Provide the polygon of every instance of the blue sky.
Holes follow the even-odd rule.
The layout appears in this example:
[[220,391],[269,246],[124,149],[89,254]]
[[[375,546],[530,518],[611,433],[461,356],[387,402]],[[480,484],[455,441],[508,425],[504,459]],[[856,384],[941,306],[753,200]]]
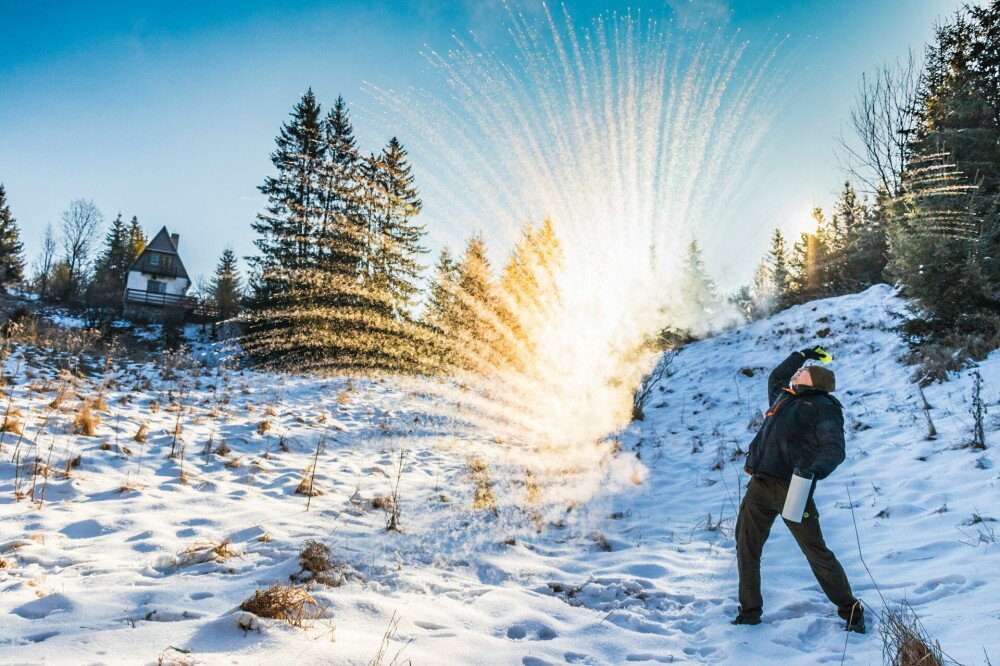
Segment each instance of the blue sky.
[[[181,254],[192,275],[209,274],[226,244],[243,256],[253,251],[250,223],[264,203],[256,188],[269,171],[274,136],[298,96],[310,85],[326,105],[342,94],[357,110],[372,102],[362,90],[364,80],[384,87],[441,86],[418,53],[424,45],[445,50],[453,33],[476,32],[486,44],[503,44],[505,9],[495,0],[461,0],[332,2],[188,1],[104,2],[0,0],[0,175],[32,259],[45,223],[55,224],[72,198],[93,198],[108,219],[119,213],[138,216],[150,234],[164,224],[181,235]],[[862,73],[929,40],[935,19],[946,16],[959,4],[957,0],[720,0],[612,3],[587,0],[566,2],[577,23],[587,23],[599,12],[639,6],[657,13],[666,8],[683,16],[701,14],[753,37],[788,33],[793,47],[788,52],[795,70],[769,139],[770,149],[759,159],[759,191],[747,209],[740,261],[720,253],[716,274],[727,289],[747,279],[775,224],[793,231],[813,204],[828,204],[842,179],[833,151]],[[355,121],[362,149],[376,149],[395,129],[376,126],[360,112]],[[442,242],[429,219],[433,245]],[[528,12],[537,5],[523,0]]]

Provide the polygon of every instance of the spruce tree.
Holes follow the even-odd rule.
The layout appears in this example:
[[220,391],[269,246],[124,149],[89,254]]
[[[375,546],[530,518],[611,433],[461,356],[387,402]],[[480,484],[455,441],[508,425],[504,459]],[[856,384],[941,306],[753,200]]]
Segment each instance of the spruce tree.
[[820,207],[813,207],[812,216],[816,224],[816,233],[804,232],[793,246],[790,254],[789,269],[789,291],[792,302],[800,303],[829,295],[829,254],[827,245],[831,236],[825,215]]
[[983,6],[964,6],[952,18],[937,27],[933,42],[927,49],[922,85],[917,102],[918,125],[911,144],[913,156],[904,172],[900,194],[890,201],[876,201],[876,220],[888,221],[889,273],[904,284],[905,292],[918,300],[922,316],[908,320],[902,328],[919,355],[932,342],[959,348],[963,353],[977,358],[1000,342],[995,332],[1000,324],[1000,230],[1000,149],[1000,9],[1000,2],[995,0]]
[[92,306],[120,311],[128,270],[138,254],[134,250],[131,228],[124,223],[120,212],[112,222],[95,264],[93,277],[87,289],[87,302]]
[[435,348],[434,354],[438,361],[440,369],[447,371],[456,365],[455,358],[457,346],[454,335],[461,321],[461,303],[458,291],[458,267],[449,248],[444,247],[440,252],[430,284],[427,307],[424,313],[423,321],[432,333]]
[[[789,261],[787,244],[783,234],[780,229],[776,228],[772,235],[770,248],[767,254],[763,268],[767,273],[769,280],[769,305],[766,309],[770,312],[779,311],[787,306],[789,298],[790,282]],[[756,276],[755,283],[759,283],[765,278],[759,269]],[[762,289],[759,284],[756,289]]]
[[224,251],[217,266],[209,288],[209,295],[211,302],[217,310],[220,318],[225,320],[234,317],[239,311],[242,298],[242,281],[239,274],[236,257],[232,249],[227,247]]
[[501,346],[500,321],[497,315],[497,287],[483,237],[477,234],[469,238],[462,257],[455,268],[458,300],[451,335],[456,342],[461,356],[457,364],[465,369],[486,374],[502,366],[497,349]]
[[419,289],[417,284],[422,267],[418,259],[426,250],[420,245],[426,229],[414,220],[422,208],[406,153],[397,138],[393,137],[380,155],[370,157],[365,164],[365,200],[363,207],[367,214],[370,242],[364,262],[369,293],[375,294],[390,314],[407,320]]
[[[145,234],[138,220],[137,216],[132,216],[127,230],[128,246],[127,256],[131,258],[128,261],[129,265],[144,251],[147,241]],[[125,272],[127,273],[127,267]]]
[[323,215],[321,179],[325,146],[320,117],[321,108],[310,88],[293,108],[290,120],[283,124],[276,139],[276,148],[270,157],[277,174],[265,177],[264,184],[258,188],[268,201],[265,212],[258,214],[252,228],[259,236],[254,242],[261,255],[249,259],[254,269],[254,308],[261,309],[288,304],[294,297],[292,290],[300,287],[299,271],[310,268],[316,253],[311,241]]
[[338,97],[333,108],[324,119],[324,159],[320,172],[319,181],[322,210],[321,222],[317,231],[317,247],[321,266],[339,278],[355,284],[358,279],[365,246],[368,241],[364,221],[361,215],[361,162],[346,104],[342,97]]
[[260,255],[248,258],[252,268],[252,297],[249,301],[245,345],[249,353],[259,361],[272,364],[314,365],[319,363],[329,342],[321,329],[327,312],[316,307],[316,301],[325,297],[328,288],[322,270],[316,269],[322,258],[316,242],[317,230],[322,228],[324,214],[323,165],[325,154],[325,138],[322,126],[320,106],[310,88],[293,108],[290,119],[283,124],[275,141],[277,147],[270,157],[277,174],[267,176],[259,189],[267,198],[266,212],[258,214],[252,228],[258,235],[254,242]]
[[0,182],[0,290],[7,284],[20,282],[24,277],[23,245],[20,239],[20,233],[7,201],[7,196],[4,186]]

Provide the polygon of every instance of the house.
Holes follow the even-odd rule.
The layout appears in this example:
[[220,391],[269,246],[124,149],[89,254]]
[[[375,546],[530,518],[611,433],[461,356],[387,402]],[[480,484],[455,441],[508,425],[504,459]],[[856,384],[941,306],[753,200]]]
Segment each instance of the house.
[[165,225],[148,244],[129,269],[124,294],[125,314],[150,319],[180,318],[197,306],[196,300],[185,295],[191,281],[178,253],[179,234],[169,234]]

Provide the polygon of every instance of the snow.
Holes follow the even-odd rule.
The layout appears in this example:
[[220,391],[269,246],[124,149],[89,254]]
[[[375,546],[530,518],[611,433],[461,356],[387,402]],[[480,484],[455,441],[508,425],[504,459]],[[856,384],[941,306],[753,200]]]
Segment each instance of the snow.
[[[858,596],[874,609],[906,599],[947,654],[966,665],[1000,659],[1000,547],[990,535],[1000,531],[997,459],[1000,352],[979,364],[988,409],[985,452],[962,448],[971,438],[971,371],[925,389],[938,437],[927,441],[922,401],[899,357],[905,348],[890,328],[906,305],[884,284],[859,294],[810,303],[682,349],[646,410],[646,418],[617,433],[618,451],[581,444],[579,451],[554,454],[520,448],[454,420],[454,407],[435,403],[410,382],[377,379],[313,378],[233,371],[213,362],[165,374],[146,364],[131,364],[116,376],[95,437],[73,436],[71,423],[80,401],[68,398],[39,439],[40,453],[53,455],[44,505],[13,501],[15,434],[4,434],[0,463],[0,663],[155,663],[160,657],[202,664],[307,663],[367,664],[375,657],[390,626],[385,663],[398,653],[415,664],[771,664],[882,663],[874,617],[865,636],[847,635],[784,526],[776,523],[763,557],[764,624],[754,627],[729,625],[737,609],[733,524],[745,477],[736,447],[747,448],[755,411],[764,408],[767,373],[791,351],[819,342],[832,353],[848,429],[848,459],[816,492],[824,534],[845,567]],[[307,584],[322,610],[302,628],[238,611],[253,592],[302,573],[298,555],[309,538],[330,546],[341,585]],[[13,402],[28,417],[23,452],[56,392],[55,372],[23,348],[37,377],[17,382]],[[401,532],[386,532],[386,516],[371,501],[390,492],[402,448]],[[496,510],[474,508],[473,458],[485,462]],[[323,438],[315,482],[323,494],[309,498],[295,493]],[[201,342],[199,358],[229,358],[225,349]],[[74,387],[80,397],[96,396],[99,376]],[[180,421],[184,460],[168,456]],[[211,549],[228,538],[234,556],[216,556]],[[132,440],[141,422],[149,427],[148,443]],[[224,439],[230,453],[202,453],[210,437],[215,452]],[[49,379],[48,392],[28,392],[27,386]],[[78,455],[82,463],[65,474],[65,461]],[[874,582],[859,558],[857,539]]]

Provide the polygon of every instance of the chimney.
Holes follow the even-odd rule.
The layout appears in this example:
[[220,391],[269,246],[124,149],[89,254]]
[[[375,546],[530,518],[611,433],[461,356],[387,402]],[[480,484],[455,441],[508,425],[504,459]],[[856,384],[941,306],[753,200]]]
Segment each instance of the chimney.
[[170,237],[175,250],[177,250],[179,245],[179,234],[175,233],[173,233]]

